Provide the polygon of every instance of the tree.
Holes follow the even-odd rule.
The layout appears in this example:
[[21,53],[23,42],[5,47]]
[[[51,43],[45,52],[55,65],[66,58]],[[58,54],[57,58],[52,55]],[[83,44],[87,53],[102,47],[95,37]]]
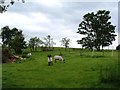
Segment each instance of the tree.
[[2,28],[1,31],[2,31],[1,34],[3,45],[4,47],[8,47],[10,49],[14,49],[15,53],[21,53],[23,48],[24,50],[26,47],[26,42],[23,40],[25,39],[22,33],[22,30],[18,30],[17,28],[10,29],[9,26],[6,26]]
[[77,33],[81,34],[86,36],[87,37],[83,37],[81,40],[77,40],[78,44],[82,44],[83,47],[88,48],[92,50],[94,49],[92,48],[96,48],[98,52],[99,50],[100,52],[100,48],[101,46],[103,50],[103,47],[108,46],[112,44],[112,41],[115,41],[115,36],[117,36],[113,33],[115,33],[115,27],[117,26],[112,25],[110,21],[108,20],[112,18],[111,17],[109,14],[110,14],[110,11],[103,10],[99,10],[96,14],[94,12],[85,14],[83,17],[83,21],[79,24],[78,32]]
[[[20,1],[18,0],[14,1],[16,0],[9,0],[9,3],[7,4],[8,1],[6,0],[0,0],[0,13],[6,12],[9,6],[12,5],[17,1]],[[25,4],[25,0],[21,0],[23,4],[24,2]]]
[[45,47],[49,49],[49,51],[52,46],[52,49],[54,44],[55,46],[55,41],[54,43],[53,38],[52,39],[50,35],[49,35],[43,39],[45,40],[44,43]]
[[120,50],[120,43],[116,48],[116,50]]
[[70,43],[70,39],[68,39],[65,37],[66,38],[61,38],[63,39],[59,42],[63,43],[61,45],[65,46],[65,50],[69,47]]
[[13,35],[12,30],[10,30],[9,26],[6,26],[2,28],[1,31],[2,31],[1,34],[2,41],[4,46],[7,47],[5,46],[9,47],[9,44],[11,40],[12,36]]
[[30,38],[29,42],[29,46],[32,52],[33,51],[37,51],[37,46],[38,48],[40,44],[43,44],[43,41],[36,37],[32,37],[34,38]]

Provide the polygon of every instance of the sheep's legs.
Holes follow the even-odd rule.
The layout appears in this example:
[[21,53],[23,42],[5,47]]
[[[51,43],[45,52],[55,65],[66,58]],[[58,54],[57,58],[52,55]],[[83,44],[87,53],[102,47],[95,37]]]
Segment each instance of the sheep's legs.
[[48,62],[48,66],[50,66],[50,62]]
[[54,60],[55,62],[56,64],[56,59]]

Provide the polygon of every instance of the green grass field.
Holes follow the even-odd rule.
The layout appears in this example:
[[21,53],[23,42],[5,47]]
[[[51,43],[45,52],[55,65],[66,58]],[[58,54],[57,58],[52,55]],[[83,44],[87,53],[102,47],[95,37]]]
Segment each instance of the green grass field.
[[[93,57],[91,56],[91,52],[89,51],[83,51],[83,55],[81,57],[80,55],[80,51],[78,50],[71,50],[73,49],[65,51],[66,50],[60,50],[62,51],[57,50],[46,52],[47,51],[41,52],[43,51],[36,52],[32,52],[32,57],[26,60],[27,61],[23,61],[20,63],[13,63],[3,64],[2,67],[2,74],[3,74],[2,78],[2,82],[3,88],[111,88],[120,87],[115,84],[111,83],[104,83],[100,82],[100,72],[101,66],[103,70],[108,67],[115,66],[117,65],[118,59],[118,52],[116,51],[113,52],[113,57],[111,51],[108,51],[104,52],[104,57],[102,52],[95,52]],[[47,60],[47,56],[48,54],[52,54],[52,56],[60,54],[60,51],[63,55],[63,58],[67,61],[64,63],[61,62],[53,63],[53,66],[48,66]]]

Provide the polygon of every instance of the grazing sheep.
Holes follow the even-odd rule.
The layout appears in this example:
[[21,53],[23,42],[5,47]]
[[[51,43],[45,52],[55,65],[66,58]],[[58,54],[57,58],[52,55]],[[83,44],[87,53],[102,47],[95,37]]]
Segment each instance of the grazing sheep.
[[57,60],[62,61],[63,63],[63,60],[65,64],[65,61],[62,57],[62,56],[55,55],[54,57],[55,63],[56,61]]
[[30,53],[28,53],[27,56],[29,57],[33,54]]
[[48,55],[48,66],[53,65],[52,60],[52,56],[50,55]]

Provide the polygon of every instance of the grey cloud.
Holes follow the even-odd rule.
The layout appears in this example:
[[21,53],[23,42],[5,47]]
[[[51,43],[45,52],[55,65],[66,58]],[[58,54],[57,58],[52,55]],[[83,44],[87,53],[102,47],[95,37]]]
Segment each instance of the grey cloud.
[[73,34],[71,38],[74,37],[76,37],[75,34],[77,35],[76,31],[77,33],[78,24],[82,21],[83,15],[89,12],[95,12],[99,10],[100,9],[110,10],[113,19],[112,20],[113,23],[117,24],[116,20],[117,20],[116,14],[117,10],[116,11],[117,5],[116,7],[117,3],[105,2],[73,2],[75,1],[69,2],[70,1],[66,2],[60,2],[61,5],[59,6],[51,6],[53,7],[46,6],[41,3],[35,2],[26,2],[25,4],[17,3],[13,6],[11,6],[8,10],[8,12],[13,12],[22,14],[30,18],[30,14],[33,13],[39,12],[45,15],[50,21],[50,23],[37,23],[36,26],[43,27],[49,28],[48,29],[48,31],[42,32],[29,32],[29,30],[24,30],[24,33],[29,34],[28,37],[36,36],[41,37],[48,35],[46,34],[51,34],[52,37],[58,40],[59,40],[64,37],[70,36],[69,33],[63,34],[59,31],[62,31],[62,29],[70,30]]

